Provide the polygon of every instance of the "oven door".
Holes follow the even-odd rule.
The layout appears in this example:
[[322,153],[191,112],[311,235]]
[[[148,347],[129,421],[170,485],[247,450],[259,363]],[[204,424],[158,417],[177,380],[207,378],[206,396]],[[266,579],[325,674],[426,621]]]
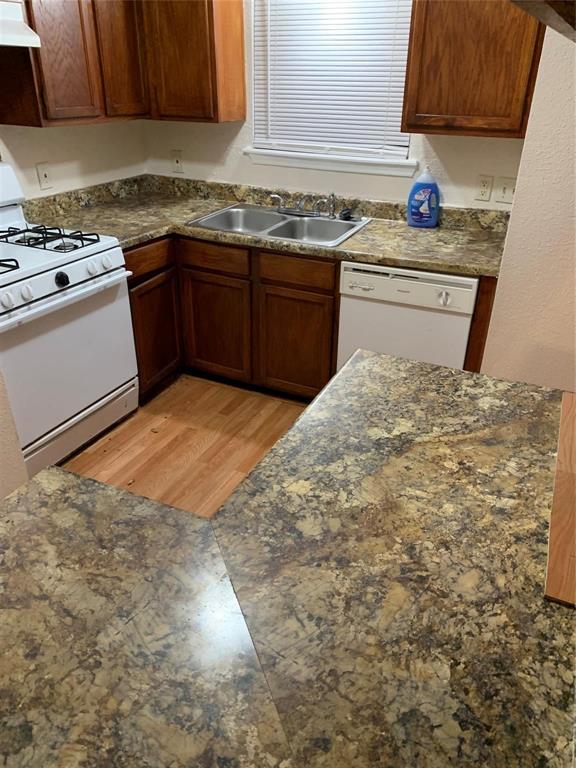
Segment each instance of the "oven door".
[[14,317],[0,317],[0,364],[22,448],[76,416],[136,376],[137,370],[126,277],[129,273],[124,269],[104,276],[73,292],[58,295],[32,305]]

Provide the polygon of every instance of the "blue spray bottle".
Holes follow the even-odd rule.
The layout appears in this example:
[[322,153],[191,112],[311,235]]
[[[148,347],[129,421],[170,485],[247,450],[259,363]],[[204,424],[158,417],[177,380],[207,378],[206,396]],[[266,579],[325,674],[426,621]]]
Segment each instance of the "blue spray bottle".
[[408,199],[408,225],[414,227],[432,228],[437,226],[439,214],[439,188],[437,183],[432,175],[427,165],[424,172],[417,178],[412,187]]

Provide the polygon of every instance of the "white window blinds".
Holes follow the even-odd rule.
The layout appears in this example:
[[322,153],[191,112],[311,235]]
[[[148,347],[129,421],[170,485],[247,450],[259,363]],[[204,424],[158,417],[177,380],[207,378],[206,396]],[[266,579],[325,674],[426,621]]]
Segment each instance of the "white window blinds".
[[410,137],[400,130],[412,0],[254,0],[254,148],[369,158],[407,158]]

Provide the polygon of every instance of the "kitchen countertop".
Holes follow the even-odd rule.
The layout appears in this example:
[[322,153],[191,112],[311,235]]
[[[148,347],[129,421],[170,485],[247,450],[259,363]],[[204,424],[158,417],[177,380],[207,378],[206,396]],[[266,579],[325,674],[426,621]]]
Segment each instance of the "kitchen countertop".
[[209,522],[56,469],[46,471],[0,505],[5,584],[0,599],[0,716],[0,753],[6,766],[129,766],[169,768],[439,768],[469,766],[488,768],[565,768],[571,757],[576,612],[542,599],[560,403],[560,392],[359,351]]
[[269,248],[276,251],[457,274],[477,276],[498,276],[505,233],[478,228],[460,229],[440,228],[424,230],[409,227],[402,221],[375,219],[359,232],[337,247],[314,246],[233,233],[219,232],[189,225],[185,223],[231,204],[231,200],[199,199],[154,193],[142,193],[136,197],[122,199],[112,202],[101,202],[44,217],[42,223],[82,229],[117,236],[123,248],[129,248],[169,234],[175,234],[230,244]]
[[3,556],[0,597],[0,764],[8,768],[253,768],[285,768],[290,751],[209,522],[56,468],[45,470],[1,504],[0,526]]

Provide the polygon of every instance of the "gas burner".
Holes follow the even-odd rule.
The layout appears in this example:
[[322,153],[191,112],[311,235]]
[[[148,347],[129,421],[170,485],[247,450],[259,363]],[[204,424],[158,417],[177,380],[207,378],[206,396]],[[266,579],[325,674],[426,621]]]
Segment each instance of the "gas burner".
[[19,268],[19,262],[15,259],[0,259],[0,273],[7,272],[15,270]]
[[38,235],[25,234],[12,241],[15,244],[32,246],[41,242],[42,241],[42,237]]
[[53,250],[61,252],[67,252],[75,250],[81,247],[79,244],[68,240],[64,240],[54,245],[50,246],[50,250]]

